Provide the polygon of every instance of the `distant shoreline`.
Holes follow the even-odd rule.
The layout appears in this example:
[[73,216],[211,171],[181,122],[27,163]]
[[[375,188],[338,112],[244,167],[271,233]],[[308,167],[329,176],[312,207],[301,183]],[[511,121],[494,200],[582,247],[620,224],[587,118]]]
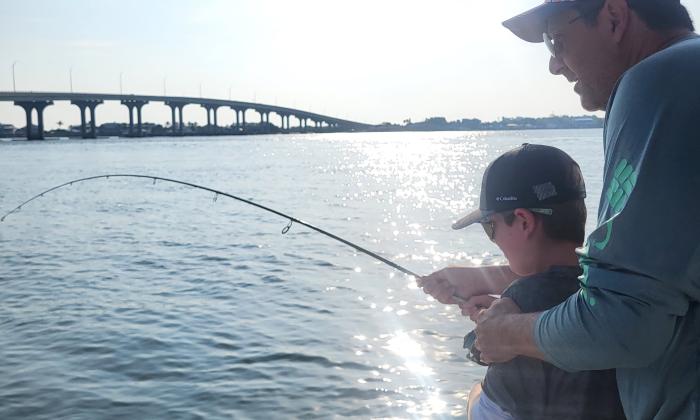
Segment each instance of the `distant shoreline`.
[[[93,140],[126,139],[132,140],[154,138],[172,138],[205,137],[245,136],[300,134],[323,134],[318,132],[299,132],[267,133],[260,132],[258,133],[234,134],[218,134],[190,133],[183,135],[176,136],[170,135],[152,135],[139,137],[121,136],[101,136],[99,135],[95,138],[86,139],[79,136],[52,135],[52,133],[47,133],[44,139],[38,140],[29,140],[23,136],[0,136],[0,142],[34,142],[68,140],[80,140],[78,141]],[[406,128],[390,130],[373,130],[351,131],[333,131],[333,133],[365,133],[404,132],[408,133],[429,132],[490,132],[517,131],[558,130],[585,130],[602,129],[602,127],[552,127],[550,128],[514,128],[492,129],[436,129],[432,130],[424,129],[412,129]]]
[[[296,134],[350,132],[426,132],[449,131],[504,131],[566,129],[588,129],[603,128],[604,119],[593,115],[583,116],[554,116],[539,118],[519,117],[502,119],[498,121],[486,122],[476,119],[467,119],[448,121],[443,117],[433,117],[414,124],[409,118],[401,124],[385,123],[349,130],[336,127],[311,127],[284,129],[269,123],[250,123],[244,128],[233,126],[200,126],[195,123],[187,124],[181,132],[174,134],[170,126],[148,123],[143,124],[141,136],[129,135],[129,124],[112,122],[103,124],[96,128],[96,137],[101,138],[181,137],[196,136],[224,136],[272,134]],[[44,138],[83,138],[79,126],[70,126],[64,129],[44,130]],[[6,124],[0,124],[0,138],[21,139],[26,137],[26,127],[19,128]]]

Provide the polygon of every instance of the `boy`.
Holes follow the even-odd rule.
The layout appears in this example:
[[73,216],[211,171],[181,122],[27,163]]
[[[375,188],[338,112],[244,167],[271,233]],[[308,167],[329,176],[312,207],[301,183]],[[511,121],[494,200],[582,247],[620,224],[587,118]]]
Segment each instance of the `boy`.
[[[583,243],[586,217],[585,187],[579,167],[571,157],[557,148],[541,145],[525,144],[502,155],[490,164],[483,176],[479,208],[456,222],[452,229],[460,229],[479,222],[488,236],[503,252],[509,263],[509,270],[518,278],[505,288],[501,297],[511,299],[524,312],[540,311],[557,305],[579,290],[578,277],[581,273],[575,249]],[[624,419],[613,370],[576,372],[567,372],[543,361],[525,357],[518,357],[508,362],[490,365],[482,384],[474,387],[469,398],[468,415],[471,420],[498,419]],[[444,298],[445,290],[459,294],[453,285],[439,284],[429,276],[420,280],[420,284],[427,293]],[[464,313],[476,318],[477,306],[489,306],[488,296],[480,296],[460,305]],[[471,333],[464,342],[471,350],[471,358],[478,362],[478,352],[473,349],[474,337]]]

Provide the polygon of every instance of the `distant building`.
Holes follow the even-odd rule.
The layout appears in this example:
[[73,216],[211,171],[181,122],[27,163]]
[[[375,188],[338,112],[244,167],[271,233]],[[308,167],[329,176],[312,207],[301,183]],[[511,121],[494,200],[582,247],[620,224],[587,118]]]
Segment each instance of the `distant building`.
[[5,137],[12,137],[15,135],[15,131],[17,130],[13,125],[7,124],[0,124],[0,136]]
[[105,123],[100,125],[97,130],[99,135],[104,136],[122,136],[123,134],[128,132],[128,125],[124,123],[117,123],[114,122],[110,123]]

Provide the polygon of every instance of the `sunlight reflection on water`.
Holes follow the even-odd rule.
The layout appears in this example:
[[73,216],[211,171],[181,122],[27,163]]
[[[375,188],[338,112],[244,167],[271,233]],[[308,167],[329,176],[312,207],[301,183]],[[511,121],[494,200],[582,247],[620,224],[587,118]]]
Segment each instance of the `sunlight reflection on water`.
[[[0,390],[0,418],[18,418],[32,406],[31,418],[157,417],[172,412],[174,418],[222,418],[279,415],[298,418],[345,416],[363,418],[447,418],[464,416],[465,398],[472,384],[482,378],[484,369],[464,359],[461,337],[474,326],[456,307],[447,307],[422,294],[412,278],[296,224],[286,236],[278,233],[288,222],[227,200],[168,185],[110,179],[106,182],[73,186],[60,194],[47,196],[16,215],[0,229],[0,285],[0,316],[4,321],[0,344]],[[479,229],[450,230],[450,223],[478,203],[481,174],[491,158],[527,140],[561,146],[580,162],[590,190],[588,211],[595,212],[596,180],[600,170],[598,132],[563,131],[497,133],[366,133],[319,135],[83,141],[1,144],[4,168],[0,178],[3,205],[21,201],[58,181],[114,171],[158,174],[201,184],[254,199],[310,222],[378,253],[422,275],[447,265],[478,265],[504,262],[502,255]]]

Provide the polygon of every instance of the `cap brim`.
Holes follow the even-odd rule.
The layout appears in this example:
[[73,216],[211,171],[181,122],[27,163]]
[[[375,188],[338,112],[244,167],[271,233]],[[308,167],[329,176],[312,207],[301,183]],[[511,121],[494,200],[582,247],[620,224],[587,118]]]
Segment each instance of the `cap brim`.
[[471,212],[465,216],[458,220],[452,224],[452,229],[457,230],[464,228],[470,225],[478,222],[482,220],[486,217],[493,213],[491,212],[478,209]]
[[517,36],[522,39],[529,42],[536,43],[543,42],[543,35],[547,30],[547,20],[555,13],[567,7],[571,7],[572,1],[562,1],[554,3],[548,3],[542,4],[523,13],[504,21],[502,24]]

